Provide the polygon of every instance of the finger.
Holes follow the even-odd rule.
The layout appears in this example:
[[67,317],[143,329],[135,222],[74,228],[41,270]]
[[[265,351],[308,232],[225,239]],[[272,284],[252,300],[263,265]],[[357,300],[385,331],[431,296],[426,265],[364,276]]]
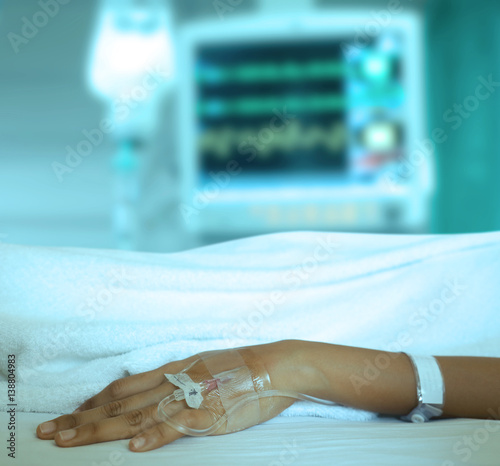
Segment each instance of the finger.
[[156,387],[165,381],[164,373],[175,373],[183,369],[189,361],[194,359],[195,355],[185,360],[171,362],[157,369],[115,380],[100,392],[91,398],[87,400],[72,413],[77,413],[82,411],[89,410],[113,401],[122,399],[145,391]]
[[[135,436],[129,443],[129,447],[132,451],[143,452],[153,450],[170,443],[184,436],[185,434],[175,429],[165,422],[159,422],[159,423]],[[199,410],[187,408],[180,411],[172,417],[173,421],[185,427],[196,429],[206,429],[214,422],[209,413],[205,410]]]
[[91,422],[69,430],[65,430],[57,433],[54,438],[56,444],[61,447],[71,447],[98,443],[115,440],[130,438],[150,428],[160,422],[157,412],[157,405],[155,404],[142,409],[134,410],[117,417],[104,419],[96,422]]
[[131,411],[140,409],[159,402],[173,392],[173,385],[166,381],[155,389],[120,400],[116,400],[93,409],[84,411],[79,413],[60,416],[52,420],[38,425],[36,433],[39,438],[45,440],[53,439],[58,432],[105,419],[119,416]]
[[113,401],[122,399],[156,387],[162,383],[165,379],[162,373],[157,370],[146,372],[115,380],[100,392],[83,403],[74,413],[92,409]]

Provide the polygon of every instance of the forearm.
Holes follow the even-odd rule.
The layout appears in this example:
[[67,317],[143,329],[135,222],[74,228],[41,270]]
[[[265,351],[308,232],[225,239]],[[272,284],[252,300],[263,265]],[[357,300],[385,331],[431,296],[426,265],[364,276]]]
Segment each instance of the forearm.
[[[276,378],[277,384],[287,384],[300,392],[349,406],[385,414],[406,415],[417,405],[416,381],[412,365],[408,357],[404,354],[322,343],[293,340],[276,342],[278,358],[271,362],[271,372],[276,371],[280,361],[285,360],[292,369]],[[437,357],[443,376],[445,388],[445,399],[443,416],[481,418],[500,417],[500,358],[468,357]]]

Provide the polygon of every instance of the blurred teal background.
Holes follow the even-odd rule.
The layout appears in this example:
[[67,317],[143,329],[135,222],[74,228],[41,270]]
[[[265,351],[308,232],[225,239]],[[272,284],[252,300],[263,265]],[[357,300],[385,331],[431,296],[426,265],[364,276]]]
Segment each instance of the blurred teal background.
[[[64,163],[68,146],[75,147],[82,138],[82,131],[96,128],[109,113],[104,102],[91,93],[88,77],[89,54],[99,15],[99,1],[76,1],[55,3],[53,16],[28,39],[19,40],[25,18],[32,19],[50,0],[4,0],[0,5],[0,194],[0,241],[28,244],[109,248],[123,247],[151,251],[176,251],[229,238],[221,223],[221,235],[206,237],[189,232],[179,210],[179,192],[183,190],[179,140],[179,114],[182,110],[177,90],[189,85],[190,79],[177,72],[171,88],[165,91],[155,115],[155,130],[146,136],[139,132],[124,142],[114,134],[106,136],[59,182],[54,173],[54,163]],[[416,233],[458,233],[500,230],[500,12],[500,2],[493,0],[401,0],[402,7],[422,16],[424,27],[424,109],[425,136],[430,138],[440,129],[440,142],[435,144],[436,187],[429,212],[429,223]],[[272,6],[273,1],[242,0],[236,7],[222,1],[223,10],[217,9],[211,0],[173,0],[171,5],[174,48],[177,44],[177,32],[194,20],[211,20],[224,27],[241,16],[255,13],[264,2]],[[116,238],[116,225],[125,225],[130,219],[128,210],[116,210],[117,195],[125,202],[133,198],[130,186],[124,195],[116,181],[116,164],[121,162],[123,182],[136,161],[140,159],[140,199],[134,199],[139,229],[136,241],[127,245]],[[375,13],[387,9],[391,1],[348,1],[319,0],[305,3],[316,13],[347,7]],[[490,95],[482,100],[474,96],[480,83],[489,83]],[[368,231],[362,228],[344,226],[337,231]],[[277,222],[274,231],[290,228]],[[315,215],[314,206],[309,206],[307,215]],[[387,226],[386,232],[401,232]],[[297,229],[309,229],[305,223]]]
[[[464,105],[464,100],[473,95],[478,84],[478,78],[492,76],[497,85],[500,81],[500,2],[493,0],[470,1],[466,0],[441,0],[427,2],[425,10],[426,19],[427,86],[429,109],[429,128],[441,127],[447,129],[450,138],[437,148],[438,189],[433,214],[433,231],[437,233],[455,233],[496,230],[500,229],[500,184],[498,180],[500,172],[500,87],[496,87],[494,93],[473,112],[468,112],[466,108],[458,110],[451,115],[446,113],[457,105]],[[444,120],[448,118],[460,118],[449,122]]]

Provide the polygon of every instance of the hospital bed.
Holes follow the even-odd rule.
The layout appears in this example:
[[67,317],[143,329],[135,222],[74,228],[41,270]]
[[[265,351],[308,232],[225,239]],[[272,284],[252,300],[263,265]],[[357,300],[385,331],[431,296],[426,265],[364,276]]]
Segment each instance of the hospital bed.
[[[299,401],[275,419],[234,434],[213,437],[184,438],[152,452],[130,453],[127,440],[64,449],[35,437],[36,425],[70,411],[117,378],[155,368],[166,362],[202,351],[295,338],[387,350],[439,355],[500,356],[500,316],[498,312],[500,259],[500,232],[463,235],[378,235],[295,232],[257,236],[172,254],[159,254],[76,248],[54,248],[0,244],[0,313],[2,318],[0,356],[3,362],[0,372],[1,410],[7,410],[7,355],[16,354],[16,464],[76,465],[143,464],[216,464],[315,465],[330,464],[411,465],[500,464],[500,407],[492,407],[489,420],[445,419],[419,425],[342,406],[326,407]],[[0,423],[6,440],[9,414],[1,412]],[[284,296],[278,303],[271,299],[278,291]]]
[[[484,420],[441,420],[422,425],[409,424],[393,419],[383,418],[364,423],[360,422],[312,417],[279,417],[250,429],[230,435],[209,437],[183,438],[167,446],[146,453],[133,453],[128,448],[128,439],[66,449],[57,447],[53,441],[40,441],[35,434],[36,425],[52,417],[42,413],[19,413],[17,421],[18,434],[17,459],[13,464],[24,465],[77,466],[100,465],[185,465],[202,464],[208,466],[225,464],[250,466],[259,465],[347,465],[420,466],[425,465],[448,466],[465,464],[474,465],[499,465],[500,428],[496,426],[496,432],[486,431]],[[5,413],[1,413],[2,426],[7,425],[4,421]],[[469,437],[473,440],[468,444],[464,442],[464,437]]]

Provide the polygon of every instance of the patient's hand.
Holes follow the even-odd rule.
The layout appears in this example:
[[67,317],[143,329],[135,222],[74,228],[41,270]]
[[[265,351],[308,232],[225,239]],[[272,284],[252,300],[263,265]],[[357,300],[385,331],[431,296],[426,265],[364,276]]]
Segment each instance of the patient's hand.
[[[201,355],[196,355],[186,359],[166,364],[157,369],[116,380],[99,393],[82,404],[79,409],[72,413],[42,424],[37,427],[37,436],[41,439],[54,439],[57,445],[63,447],[70,447],[121,439],[132,438],[129,446],[132,451],[146,451],[158,448],[171,442],[184,435],[164,422],[158,414],[158,404],[178,388],[166,380],[164,374],[177,374],[198,359]],[[295,389],[300,391],[301,387],[296,386],[298,365],[301,361],[298,355],[299,341],[283,341],[274,343],[238,349],[244,356],[246,365],[252,369],[252,373],[264,369],[269,375],[274,389]],[[195,429],[203,429],[215,419],[216,411],[223,413],[224,409],[220,403],[209,411],[189,408],[184,401],[175,401],[177,408],[172,415],[177,422]],[[250,425],[262,422],[275,416],[292,403],[292,399],[280,398],[272,402],[268,399],[259,400],[260,406],[260,418]],[[227,434],[226,422],[214,434]],[[248,422],[240,425],[236,431],[250,426]]]
[[[83,445],[131,437],[130,448],[135,451],[148,451],[165,445],[184,435],[158,417],[158,404],[178,388],[166,380],[164,374],[177,374],[190,366],[186,373],[196,382],[203,382],[205,393],[201,409],[188,408],[185,401],[176,401],[165,408],[174,424],[200,430],[215,425],[213,434],[222,434],[246,428],[275,416],[292,403],[290,398],[258,398],[258,407],[254,404],[251,409],[240,411],[226,423],[224,401],[239,399],[239,392],[231,392],[233,385],[223,386],[224,381],[249,380],[247,376],[239,378],[245,371],[226,371],[238,366],[225,367],[224,354],[235,354],[230,350],[215,354],[211,352],[198,354],[184,360],[169,363],[155,370],[117,380],[82,405],[77,413],[61,416],[37,427],[37,436],[42,439],[55,439],[57,445],[65,447]],[[237,349],[251,373],[251,380],[245,384],[256,399],[255,391],[278,390],[289,390],[345,405],[386,414],[407,415],[417,404],[416,378],[410,359],[405,354],[315,342],[288,340],[279,342]],[[474,357],[437,357],[446,385],[443,413],[444,417],[465,417],[490,419],[493,406],[500,407],[500,358]],[[374,378],[370,367],[380,367],[380,360],[385,364]],[[268,373],[270,379],[254,377]],[[206,380],[207,376],[215,374],[216,378]],[[221,424],[214,424],[219,419]]]

